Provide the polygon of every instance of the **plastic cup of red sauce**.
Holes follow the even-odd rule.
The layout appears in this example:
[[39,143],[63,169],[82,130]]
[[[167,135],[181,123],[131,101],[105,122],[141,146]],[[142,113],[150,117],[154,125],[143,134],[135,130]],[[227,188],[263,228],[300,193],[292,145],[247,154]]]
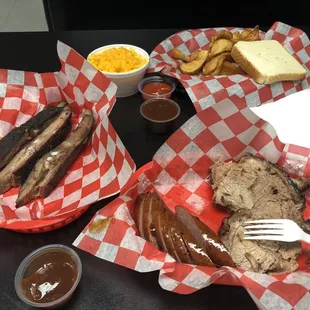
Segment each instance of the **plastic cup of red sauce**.
[[154,98],[164,98],[169,99],[171,96],[176,87],[174,82],[170,79],[164,77],[158,76],[153,76],[145,78],[139,82],[138,88],[142,95],[145,100],[151,99]]

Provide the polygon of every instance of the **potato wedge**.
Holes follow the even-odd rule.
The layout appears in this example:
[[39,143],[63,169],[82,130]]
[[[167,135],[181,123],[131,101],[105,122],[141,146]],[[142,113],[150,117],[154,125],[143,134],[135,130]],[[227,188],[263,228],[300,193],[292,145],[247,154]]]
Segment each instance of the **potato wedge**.
[[233,35],[232,41],[235,43],[239,41],[240,37],[240,32],[236,31],[238,32],[234,32]]
[[197,55],[196,59],[188,63],[181,64],[180,69],[182,73],[191,75],[198,74],[205,63],[208,57],[209,53],[207,50],[201,50]]
[[255,41],[259,40],[259,27],[257,24],[253,29],[247,30],[249,29],[244,30],[240,35],[240,40],[247,41]]
[[210,50],[209,59],[210,59],[224,52],[229,52],[232,50],[233,46],[234,45],[232,41],[225,39],[220,39],[216,41],[215,41],[212,46]]
[[218,75],[220,72],[224,61],[229,57],[230,57],[230,52],[225,52],[227,53],[223,53],[216,56],[210,60],[204,65],[202,73],[204,74],[202,75]]
[[178,59],[176,60],[181,60],[188,63],[195,60],[196,59],[198,55],[201,50],[198,50],[193,53],[192,54],[188,56],[184,54],[176,48],[175,47],[172,51],[172,54],[173,58]]
[[189,62],[191,61],[191,57],[189,56],[187,56],[180,51],[176,48],[173,48],[172,53],[173,58],[178,59],[176,60],[181,60],[185,62]]
[[251,30],[243,30],[240,35],[240,39],[243,39],[247,37],[250,31]]
[[246,73],[241,69],[237,63],[226,61],[228,60],[225,60],[222,65],[220,72],[220,75],[228,75],[241,74],[245,75]]
[[213,36],[213,39],[216,40],[224,38],[227,39],[232,39],[233,35],[230,31],[226,30],[221,30],[217,32],[216,35]]
[[214,42],[220,39],[224,39],[231,40],[233,39],[233,34],[230,32],[226,30],[221,30],[216,33],[216,34],[212,36],[211,40],[210,47],[211,48]]
[[201,50],[200,49],[196,51],[189,56],[190,57],[190,61],[194,61],[197,57],[199,54],[199,53]]

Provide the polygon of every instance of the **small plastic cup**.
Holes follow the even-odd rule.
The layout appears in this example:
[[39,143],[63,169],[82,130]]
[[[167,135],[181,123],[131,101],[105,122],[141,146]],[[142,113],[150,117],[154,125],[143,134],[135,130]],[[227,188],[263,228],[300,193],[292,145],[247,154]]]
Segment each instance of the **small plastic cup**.
[[[28,255],[21,263],[18,268],[16,273],[14,282],[15,286],[15,290],[20,299],[26,304],[33,307],[51,309],[57,308],[65,304],[71,297],[78,285],[80,281],[82,273],[82,264],[80,259],[77,253],[72,249],[64,245],[58,244],[52,244],[39,248]],[[23,293],[21,285],[21,281],[23,278],[28,267],[32,261],[40,256],[49,252],[53,252],[53,250],[58,251],[62,251],[70,255],[76,264],[77,268],[77,277],[75,282],[72,287],[65,295],[58,299],[54,301],[46,303],[40,303],[34,302],[26,298]]]
[[[167,78],[159,76],[151,76],[141,80],[138,85],[138,88],[144,99],[145,100],[151,99],[154,98],[163,98],[170,99],[172,94],[174,91],[176,87],[176,86],[172,79]],[[167,93],[163,94],[148,94],[143,91],[144,86],[150,83],[154,83],[155,82],[160,82],[168,84],[171,88],[171,91]]]
[[[174,129],[175,124],[175,120],[179,117],[181,110],[180,106],[174,101],[170,99],[162,98],[155,98],[147,100],[140,106],[140,113],[145,120],[146,126],[148,130],[154,133],[159,134],[164,134],[170,132]],[[165,100],[170,102],[176,106],[177,108],[177,112],[175,116],[171,118],[169,118],[165,120],[157,120],[147,117],[143,112],[143,107],[153,101],[156,101],[156,99],[165,99]]]

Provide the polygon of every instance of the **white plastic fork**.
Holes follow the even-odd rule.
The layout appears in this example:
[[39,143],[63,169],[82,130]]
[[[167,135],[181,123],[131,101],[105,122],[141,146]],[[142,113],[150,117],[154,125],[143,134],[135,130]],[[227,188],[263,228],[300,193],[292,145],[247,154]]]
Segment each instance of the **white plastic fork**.
[[247,235],[243,238],[246,240],[268,240],[288,242],[301,241],[305,241],[306,243],[310,243],[310,235],[304,232],[294,221],[286,219],[267,219],[263,220],[246,221],[245,224],[252,224],[249,226],[244,226],[245,231],[244,234]]

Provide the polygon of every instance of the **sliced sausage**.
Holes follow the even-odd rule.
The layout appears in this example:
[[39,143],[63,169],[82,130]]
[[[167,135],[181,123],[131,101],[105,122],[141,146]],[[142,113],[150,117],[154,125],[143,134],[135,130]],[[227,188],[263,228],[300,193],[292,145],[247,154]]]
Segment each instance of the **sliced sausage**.
[[152,215],[152,233],[153,235],[156,239],[159,249],[167,253],[168,253],[168,250],[163,236],[162,223],[162,218],[161,214],[163,213],[163,205],[161,201],[158,196],[159,195],[155,195],[153,200]]
[[[169,210],[156,192],[153,195],[155,203],[153,205],[152,213],[154,228],[156,239],[160,248],[171,255],[178,261],[184,263],[193,264],[185,244],[180,233],[177,228],[176,218],[174,214]],[[173,250],[169,253],[166,243],[166,241],[168,245]],[[164,239],[164,233],[167,235]],[[163,229],[163,225],[165,225],[165,229]]]
[[171,222],[175,221],[176,219],[174,215],[168,208],[163,206],[163,210],[161,214],[159,215],[161,223],[161,225],[160,229],[162,230],[163,236],[164,241],[167,249],[167,251],[172,257],[176,259],[176,261],[181,262],[181,260],[176,250],[170,233],[170,229],[169,225],[171,225]]
[[154,198],[151,192],[146,194],[142,194],[138,195],[135,202],[134,211],[134,216],[137,227],[141,237],[155,245],[158,248],[158,244],[155,237],[154,238],[153,233],[154,227],[153,229],[152,209],[154,205]]
[[202,266],[213,267],[214,267],[214,265],[212,261],[208,255],[204,250],[197,242],[192,234],[184,224],[180,221],[178,221],[177,228],[179,230],[183,240],[193,260],[194,264]]
[[194,262],[191,257],[187,248],[184,242],[180,232],[177,228],[177,224],[176,226],[175,224],[170,226],[170,235],[176,251],[179,257],[181,262],[189,264],[194,264]]
[[141,194],[139,194],[136,199],[134,205],[134,220],[135,222],[140,235],[143,238],[145,238],[144,234],[143,223],[143,215],[144,211],[143,211],[145,204],[143,203],[147,195],[148,194],[143,193]]
[[193,236],[197,243],[209,256],[213,263],[219,266],[229,266],[234,267],[235,265],[227,249],[222,242],[218,236],[208,227],[197,218],[188,213],[183,207],[177,206],[176,211],[177,218],[187,227]]

